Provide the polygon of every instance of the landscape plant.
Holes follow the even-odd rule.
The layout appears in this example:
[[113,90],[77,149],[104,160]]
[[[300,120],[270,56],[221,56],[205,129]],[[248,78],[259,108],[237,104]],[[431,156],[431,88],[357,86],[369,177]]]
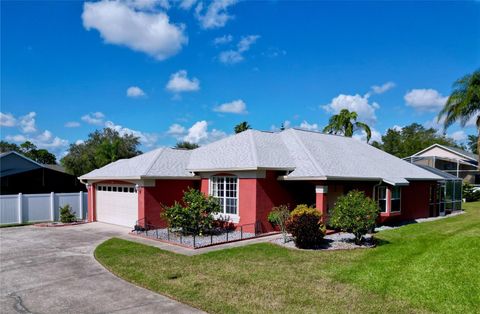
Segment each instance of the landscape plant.
[[342,231],[354,234],[356,244],[361,244],[364,236],[375,227],[376,220],[378,216],[379,212],[378,204],[362,192],[357,190],[353,190],[346,195],[339,197],[335,204],[334,208],[329,212],[329,223],[335,228],[341,229]]
[[281,232],[282,232],[284,244],[285,243],[287,242],[287,232],[286,225],[287,221],[290,217],[290,210],[288,205],[279,205],[281,206],[273,207],[271,212],[269,213],[268,218],[269,222],[274,226],[278,226]]
[[196,235],[203,235],[214,227],[214,215],[220,211],[220,206],[218,200],[211,196],[207,196],[201,192],[195,189],[189,188],[184,194],[181,203],[176,202],[170,207],[164,205],[164,211],[161,216],[167,221],[169,228],[178,230],[184,233],[193,233]]
[[65,205],[60,207],[60,221],[63,223],[71,223],[76,221],[76,217],[74,212],[72,210],[71,206],[68,204]]
[[462,188],[462,195],[466,202],[472,202],[480,200],[480,190],[474,190],[474,186],[468,183],[463,183]]
[[325,228],[321,221],[321,213],[315,208],[303,204],[297,206],[290,214],[289,218],[286,222],[286,230],[291,233],[294,238],[294,240],[296,247],[306,249],[312,249],[317,248],[324,236],[325,232]]

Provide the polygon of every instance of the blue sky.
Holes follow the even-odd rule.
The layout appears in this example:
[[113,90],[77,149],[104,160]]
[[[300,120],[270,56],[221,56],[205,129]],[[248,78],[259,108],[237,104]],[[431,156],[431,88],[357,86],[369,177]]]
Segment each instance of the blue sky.
[[[275,1],[237,2],[230,0],[212,1],[125,0],[117,2],[1,1],[1,138],[20,143],[27,139],[62,156],[70,144],[86,139],[93,130],[108,126],[140,136],[144,151],[160,146],[172,146],[176,141],[187,140],[203,144],[231,134],[234,125],[246,119],[255,129],[272,130],[282,125],[321,130],[331,115],[344,108],[358,111],[361,120],[372,125],[375,140],[389,128],[417,122],[429,126],[439,127],[434,118],[445,101],[454,80],[480,67],[480,2],[294,2]],[[446,132],[460,141],[477,130],[471,125],[464,128],[455,125]]]

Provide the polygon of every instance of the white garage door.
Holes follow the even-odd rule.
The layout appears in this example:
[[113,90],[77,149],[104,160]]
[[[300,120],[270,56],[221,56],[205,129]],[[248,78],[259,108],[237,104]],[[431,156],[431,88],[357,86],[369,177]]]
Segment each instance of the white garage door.
[[97,185],[96,194],[96,220],[102,222],[125,226],[133,228],[138,218],[138,195],[134,186],[132,185]]

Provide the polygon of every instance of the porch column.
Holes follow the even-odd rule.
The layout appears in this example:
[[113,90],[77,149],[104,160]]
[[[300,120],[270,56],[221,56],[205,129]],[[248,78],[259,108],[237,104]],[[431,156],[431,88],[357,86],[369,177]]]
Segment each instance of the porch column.
[[315,189],[316,193],[316,207],[318,211],[322,214],[322,222],[325,222],[327,219],[328,197],[327,199],[328,187],[329,186],[325,186],[317,185]]

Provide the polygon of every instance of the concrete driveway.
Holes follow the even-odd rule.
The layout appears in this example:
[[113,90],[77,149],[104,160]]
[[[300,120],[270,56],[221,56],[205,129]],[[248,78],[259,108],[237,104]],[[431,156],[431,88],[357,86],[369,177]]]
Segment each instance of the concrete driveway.
[[29,226],[0,229],[0,313],[155,313],[195,313],[199,311],[163,296],[138,287],[118,278],[103,268],[93,257],[93,251],[98,244],[111,237],[125,235],[129,230],[125,228],[99,223],[93,223],[75,226],[52,228],[45,228]]

